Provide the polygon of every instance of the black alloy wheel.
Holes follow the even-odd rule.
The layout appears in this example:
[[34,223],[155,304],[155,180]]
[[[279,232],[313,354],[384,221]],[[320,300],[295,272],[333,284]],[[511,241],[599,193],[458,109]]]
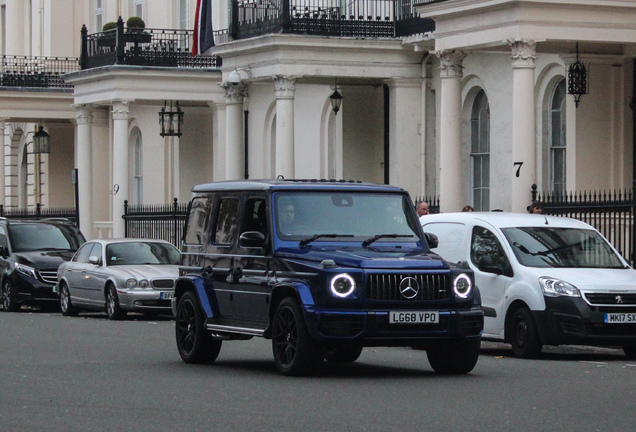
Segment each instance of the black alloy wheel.
[[281,301],[274,316],[272,336],[272,345],[275,362],[278,369],[283,375],[310,375],[316,373],[324,358],[324,351],[319,344],[310,338],[300,308],[295,300],[288,297]]
[[2,302],[4,311],[11,312],[15,312],[19,310],[21,306],[16,299],[16,294],[12,284],[7,278],[2,285]]
[[180,355],[183,361],[187,363],[211,363],[215,361],[219,354],[222,344],[222,340],[213,339],[211,335],[205,328],[205,317],[199,305],[196,295],[192,292],[186,292],[179,300],[177,308],[175,327],[176,344]]

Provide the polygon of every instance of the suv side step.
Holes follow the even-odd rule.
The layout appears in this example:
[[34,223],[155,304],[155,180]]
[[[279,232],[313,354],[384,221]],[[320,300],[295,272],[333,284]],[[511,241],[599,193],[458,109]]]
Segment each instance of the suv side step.
[[207,324],[205,328],[213,333],[213,337],[223,339],[228,339],[232,338],[222,334],[225,333],[235,333],[253,336],[264,337],[264,330],[255,329],[251,328],[228,326],[219,325],[211,324]]

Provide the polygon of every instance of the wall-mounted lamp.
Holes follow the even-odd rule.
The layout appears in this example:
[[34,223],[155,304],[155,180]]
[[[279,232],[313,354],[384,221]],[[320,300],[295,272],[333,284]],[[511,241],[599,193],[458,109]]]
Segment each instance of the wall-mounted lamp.
[[568,75],[568,94],[574,95],[575,107],[578,107],[579,102],[582,95],[588,94],[587,81],[587,71],[584,64],[580,60],[579,51],[577,42],[576,49],[576,61],[569,66]]
[[340,109],[342,103],[343,97],[338,91],[337,86],[337,82],[336,84],[333,93],[329,96],[332,108],[334,115],[337,115]]
[[42,125],[39,125],[38,131],[34,133],[33,144],[33,154],[50,154],[50,136],[44,129]]
[[173,108],[172,100],[168,111],[167,106],[167,102],[164,102],[164,106],[159,113],[159,120],[161,128],[161,132],[160,133],[161,137],[172,136],[180,137],[182,135],[181,126],[183,122],[184,112],[180,109],[178,101],[176,101],[176,107],[174,110]]

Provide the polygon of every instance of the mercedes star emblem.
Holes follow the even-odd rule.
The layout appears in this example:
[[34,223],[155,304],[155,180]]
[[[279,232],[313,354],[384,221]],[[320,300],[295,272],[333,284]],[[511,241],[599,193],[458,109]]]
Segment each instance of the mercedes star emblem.
[[419,284],[415,278],[411,277],[406,277],[401,280],[399,287],[400,292],[403,297],[407,299],[411,299],[415,298],[418,294],[420,289]]

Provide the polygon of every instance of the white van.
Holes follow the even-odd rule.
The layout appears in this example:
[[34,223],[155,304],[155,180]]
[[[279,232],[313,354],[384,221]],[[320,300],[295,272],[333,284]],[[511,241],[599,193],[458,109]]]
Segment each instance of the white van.
[[543,345],[577,344],[622,346],[625,353],[630,359],[636,358],[636,273],[604,237],[590,225],[573,219],[534,214],[466,212],[426,215],[420,219],[424,232],[436,235],[440,244],[435,251],[445,260],[469,267],[474,271],[476,284],[480,291],[485,318],[483,339],[510,342],[515,356],[526,358],[538,357]]

